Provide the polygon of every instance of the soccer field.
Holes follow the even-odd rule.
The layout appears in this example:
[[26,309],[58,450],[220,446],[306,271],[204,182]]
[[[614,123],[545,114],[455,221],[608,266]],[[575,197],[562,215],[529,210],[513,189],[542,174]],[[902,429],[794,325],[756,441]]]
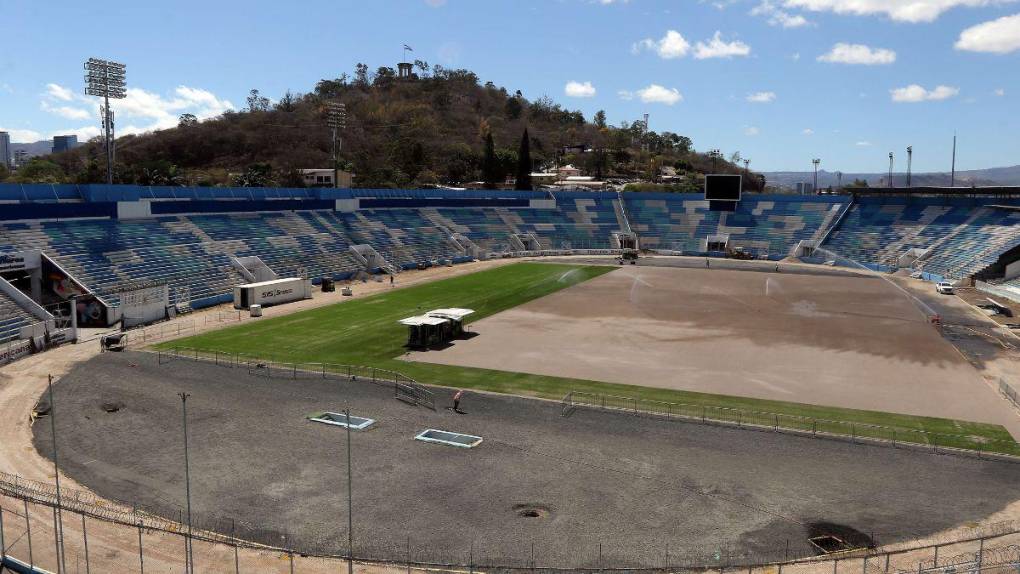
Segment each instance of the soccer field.
[[185,348],[254,355],[278,361],[362,365],[398,371],[422,383],[557,399],[572,391],[626,396],[661,401],[735,408],[851,422],[866,423],[952,435],[968,435],[1012,442],[1009,433],[999,425],[762,399],[640,386],[641,381],[623,384],[470,367],[398,360],[405,354],[406,329],[397,323],[399,319],[443,307],[466,307],[477,311],[470,319],[474,322],[614,271],[616,267],[534,263],[520,263],[463,276],[392,291],[334,305],[245,324],[159,345],[160,349]]

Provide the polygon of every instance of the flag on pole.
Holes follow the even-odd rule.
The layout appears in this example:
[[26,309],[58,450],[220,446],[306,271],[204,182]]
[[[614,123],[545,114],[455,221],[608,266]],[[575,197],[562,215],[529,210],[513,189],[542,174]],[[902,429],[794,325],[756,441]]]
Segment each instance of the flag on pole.
[[412,51],[413,53],[413,49],[409,46],[406,44],[403,45],[404,50],[408,51]]

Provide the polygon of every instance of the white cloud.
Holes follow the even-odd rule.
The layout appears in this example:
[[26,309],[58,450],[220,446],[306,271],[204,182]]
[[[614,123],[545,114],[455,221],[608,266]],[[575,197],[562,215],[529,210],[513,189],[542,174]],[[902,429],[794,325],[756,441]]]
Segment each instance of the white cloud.
[[1001,88],[997,88],[999,89],[994,90],[993,95],[997,96],[998,97],[1003,97],[1007,94],[1006,93],[1005,89]]
[[800,28],[811,24],[804,16],[787,12],[774,4],[773,0],[764,0],[749,12],[753,16],[761,16],[767,18],[768,25],[775,26],[780,26],[784,28]]
[[753,103],[770,103],[776,100],[776,93],[769,91],[763,91],[749,94],[745,97],[746,101]]
[[798,52],[796,52],[790,55],[791,60],[796,62],[800,60],[802,55]]
[[802,135],[809,136],[814,135],[814,130],[810,128],[805,128],[802,132],[801,131]]
[[42,110],[68,119],[81,120],[86,120],[93,117],[93,113],[89,111],[82,109],[69,106],[54,106],[43,100],[40,106]]
[[913,84],[905,87],[890,90],[892,101],[900,103],[914,103],[926,101],[939,101],[954,97],[959,94],[959,88],[942,85],[937,86],[933,90],[929,90],[917,84]]
[[821,55],[816,59],[820,62],[859,65],[886,65],[894,63],[897,57],[896,52],[892,50],[880,48],[873,48],[866,45],[859,44],[837,43],[828,53]]
[[625,90],[618,92],[620,98],[626,100],[631,100],[636,97],[645,103],[660,103],[670,105],[683,101],[683,95],[675,88],[667,88],[657,84],[652,84],[644,88],[633,92]]
[[1020,50],[1020,14],[1006,16],[965,29],[954,46],[958,50],[1004,54]]
[[678,32],[674,30],[668,30],[664,37],[658,40],[647,38],[632,45],[632,53],[638,53],[643,50],[652,51],[656,52],[660,58],[667,59],[673,59],[685,57],[688,53],[690,48],[690,43]]
[[65,87],[52,83],[47,84],[47,90],[46,94],[52,98],[62,101],[72,101],[77,94],[73,91]]
[[783,6],[789,8],[797,8],[815,11],[827,11],[839,14],[868,15],[884,15],[896,21],[915,23],[934,21],[945,12],[957,7],[976,7],[1002,3],[1004,0],[783,0]]
[[749,126],[744,129],[744,134],[747,136],[752,137],[756,136],[760,134],[759,128],[753,126]]
[[12,143],[31,143],[42,140],[43,138],[42,134],[34,130],[9,128],[0,126],[0,131],[7,132],[10,136]]
[[594,97],[596,94],[596,90],[590,81],[583,82],[572,81],[568,81],[565,86],[564,90],[566,97],[587,98]]
[[751,51],[750,46],[742,42],[735,40],[731,42],[726,42],[722,39],[720,31],[716,31],[712,39],[707,43],[699,41],[696,46],[694,57],[698,59],[723,58],[727,59],[735,57],[745,57],[749,55]]
[[857,141],[855,145],[859,147],[871,147],[872,143],[868,141]]

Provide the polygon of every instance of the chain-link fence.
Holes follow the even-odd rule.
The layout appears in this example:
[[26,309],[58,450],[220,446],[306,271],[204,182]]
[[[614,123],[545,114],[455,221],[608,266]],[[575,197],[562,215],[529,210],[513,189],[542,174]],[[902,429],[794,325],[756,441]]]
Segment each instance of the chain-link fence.
[[246,369],[249,375],[268,378],[303,379],[325,379],[339,381],[365,381],[393,388],[395,397],[399,399],[435,409],[434,393],[411,378],[399,372],[375,367],[326,363],[281,361],[274,358],[261,355],[202,350],[188,347],[177,347],[170,349],[156,351],[158,364],[162,365],[181,360],[201,361],[229,368]]
[[54,486],[0,473],[0,548],[4,566],[15,572],[61,572],[66,573],[119,572],[337,572],[353,561],[358,569],[403,571],[435,569],[449,569],[517,572],[558,571],[677,572],[688,571],[763,574],[903,574],[1020,573],[1020,533],[1011,521],[878,548],[845,549],[832,555],[794,556],[788,547],[765,553],[743,553],[738,551],[674,548],[664,542],[660,553],[635,552],[609,541],[578,544],[570,563],[545,561],[543,546],[555,541],[538,541],[509,548],[497,540],[477,540],[465,535],[462,551],[440,551],[427,541],[411,537],[390,543],[354,539],[353,549],[342,543],[335,553],[313,553],[297,549],[285,532],[277,537],[278,544],[259,543],[244,536],[254,530],[229,522],[219,522],[217,532],[205,528],[213,524],[192,520],[192,527],[136,508],[121,507],[85,493],[64,488],[58,500]]
[[918,429],[900,428],[867,423],[830,420],[810,417],[716,406],[665,402],[639,398],[571,391],[562,400],[562,413],[568,417],[577,407],[629,412],[634,414],[711,424],[716,424],[776,432],[790,432],[815,437],[835,438],[856,443],[883,444],[895,447],[924,448],[936,453],[965,454],[983,458],[990,457],[1020,462],[1020,445],[1013,441],[999,440],[978,436],[941,434]]

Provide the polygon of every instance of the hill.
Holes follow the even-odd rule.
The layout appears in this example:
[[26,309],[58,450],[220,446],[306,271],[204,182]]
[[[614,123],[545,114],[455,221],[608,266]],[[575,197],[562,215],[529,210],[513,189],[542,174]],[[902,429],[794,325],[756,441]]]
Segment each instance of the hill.
[[[309,94],[285,94],[274,103],[253,89],[244,111],[232,111],[200,123],[192,116],[181,116],[179,127],[142,135],[117,138],[116,182],[149,185],[264,185],[301,186],[296,169],[332,167],[330,129],[326,126],[327,103],[340,101],[347,105],[347,127],[342,132],[341,167],[356,173],[356,187],[403,187],[437,185],[460,185],[482,179],[485,136],[491,132],[494,144],[493,180],[500,182],[517,171],[517,149],[527,128],[533,170],[570,163],[597,178],[653,179],[664,166],[692,175],[686,187],[698,187],[696,174],[708,171],[738,171],[737,165],[693,151],[691,139],[671,132],[646,132],[641,120],[616,127],[607,125],[602,111],[588,121],[581,112],[568,110],[546,97],[531,100],[489,82],[482,84],[474,73],[416,62],[414,76],[399,79],[392,68],[380,67],[373,73],[360,63],[353,75],[321,80]],[[51,163],[17,176],[34,181],[102,182],[106,175],[101,143],[91,142],[77,149],[47,158]]]

